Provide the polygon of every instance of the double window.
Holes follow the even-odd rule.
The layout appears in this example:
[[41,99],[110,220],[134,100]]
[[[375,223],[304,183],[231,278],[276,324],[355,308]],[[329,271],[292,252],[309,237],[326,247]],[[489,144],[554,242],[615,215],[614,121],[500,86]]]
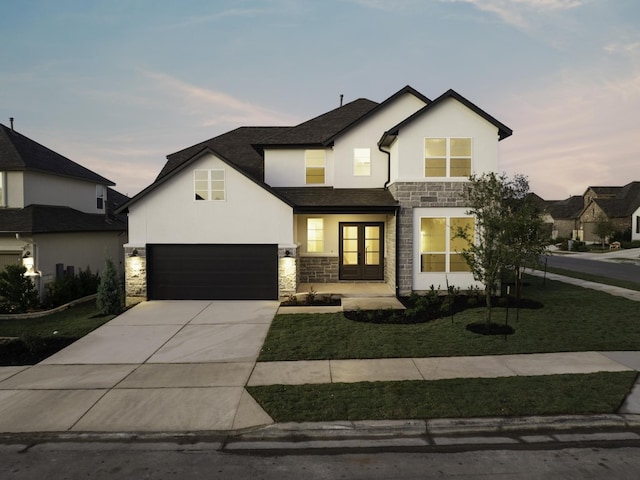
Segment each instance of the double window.
[[325,150],[305,150],[305,180],[306,184],[325,184],[325,172],[326,168],[325,161]]
[[471,138],[425,138],[425,177],[469,177],[471,174],[471,157],[472,145]]
[[225,200],[225,171],[221,169],[216,170],[195,170],[194,175],[194,180],[195,200],[202,201],[221,201]]
[[468,246],[468,242],[463,238],[457,237],[456,233],[461,229],[465,231],[469,237],[473,238],[475,221],[472,217],[426,217],[421,219],[420,232],[421,236],[420,247],[421,264],[420,272],[469,272],[470,269],[461,253]]

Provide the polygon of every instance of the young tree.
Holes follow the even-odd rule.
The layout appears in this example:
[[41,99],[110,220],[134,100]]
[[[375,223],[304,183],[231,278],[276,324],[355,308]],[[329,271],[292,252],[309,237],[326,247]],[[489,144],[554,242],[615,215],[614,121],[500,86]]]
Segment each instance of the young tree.
[[540,213],[529,191],[527,178],[518,174],[511,180],[505,174],[499,175],[492,172],[480,176],[472,175],[464,190],[465,200],[470,209],[466,212],[476,218],[475,238],[471,238],[471,232],[460,229],[454,234],[467,240],[468,246],[461,253],[470,267],[475,279],[485,284],[486,314],[485,319],[487,324],[491,322],[491,299],[497,290],[502,271],[513,267],[518,282],[520,268],[530,262],[537,262],[540,254],[544,251],[545,244],[542,232],[542,222]]
[[25,276],[27,270],[24,266],[17,264],[10,264],[5,266],[4,270],[0,272],[0,310],[9,313],[25,313],[28,309],[38,305],[38,293],[34,284],[31,279]]
[[598,236],[601,240],[602,249],[604,250],[604,245],[608,237],[612,236],[616,232],[616,227],[614,223],[607,217],[603,213],[599,213],[595,220],[594,227],[594,234]]
[[116,315],[122,312],[123,308],[123,294],[118,274],[113,262],[110,258],[106,258],[105,263],[105,268],[100,278],[97,295],[97,307],[101,313],[107,315],[109,314]]

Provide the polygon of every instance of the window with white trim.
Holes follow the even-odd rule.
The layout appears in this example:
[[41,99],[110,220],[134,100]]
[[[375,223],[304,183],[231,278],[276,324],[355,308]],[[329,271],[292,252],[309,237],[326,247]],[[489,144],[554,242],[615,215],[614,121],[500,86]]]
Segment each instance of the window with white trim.
[[472,145],[471,138],[454,138],[445,137],[441,138],[425,138],[425,177],[469,177],[471,174]]
[[216,169],[212,170],[194,170],[194,182],[195,200],[200,201],[221,201],[225,200],[225,171],[222,169]]
[[464,249],[468,247],[468,243],[464,238],[456,237],[459,228],[465,230],[470,237],[474,236],[475,223],[473,217],[422,217],[420,225],[421,240],[420,245],[420,272],[469,272],[470,268],[461,253]]
[[325,172],[326,168],[325,161],[325,150],[305,150],[305,184],[325,184]]
[[307,218],[307,252],[313,253],[324,252],[324,227],[322,218]]
[[354,148],[354,176],[371,176],[371,167],[370,148]]
[[6,207],[7,205],[6,194],[6,186],[5,184],[6,180],[6,176],[5,172],[0,171],[0,207]]
[[99,211],[104,209],[105,194],[105,187],[102,185],[96,185],[96,207]]

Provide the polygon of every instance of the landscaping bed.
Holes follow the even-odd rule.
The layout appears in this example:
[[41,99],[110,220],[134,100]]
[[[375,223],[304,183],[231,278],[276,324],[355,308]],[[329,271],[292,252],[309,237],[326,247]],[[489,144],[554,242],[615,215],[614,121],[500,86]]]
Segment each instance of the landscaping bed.
[[[537,309],[509,309],[508,323],[515,329],[515,333],[507,336],[478,335],[466,329],[467,324],[484,321],[485,311],[482,307],[470,309],[442,318],[423,323],[408,324],[374,323],[350,320],[342,313],[277,315],[273,321],[258,361],[317,360],[328,359],[421,357],[586,351],[637,350],[640,343],[640,323],[638,319],[638,303],[624,298],[547,279],[543,286],[542,279],[531,277],[523,295],[545,306]],[[492,319],[494,323],[507,323],[507,308],[496,307]]]

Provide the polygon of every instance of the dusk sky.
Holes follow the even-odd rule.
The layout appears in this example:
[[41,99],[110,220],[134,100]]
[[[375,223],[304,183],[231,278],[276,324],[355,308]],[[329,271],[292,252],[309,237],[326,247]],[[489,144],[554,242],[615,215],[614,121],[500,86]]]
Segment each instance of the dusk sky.
[[532,190],[546,199],[560,199],[583,193],[589,185],[624,185],[640,176],[640,0],[186,0],[178,1],[150,0],[0,0],[0,122],[8,126],[12,116],[18,131],[117,183],[117,190],[132,196],[153,181],[169,154],[242,125],[294,125],[337,107],[342,93],[346,102],[362,97],[380,102],[408,84],[432,99],[452,88],[514,130],[514,135],[501,142],[499,171],[528,175]]

